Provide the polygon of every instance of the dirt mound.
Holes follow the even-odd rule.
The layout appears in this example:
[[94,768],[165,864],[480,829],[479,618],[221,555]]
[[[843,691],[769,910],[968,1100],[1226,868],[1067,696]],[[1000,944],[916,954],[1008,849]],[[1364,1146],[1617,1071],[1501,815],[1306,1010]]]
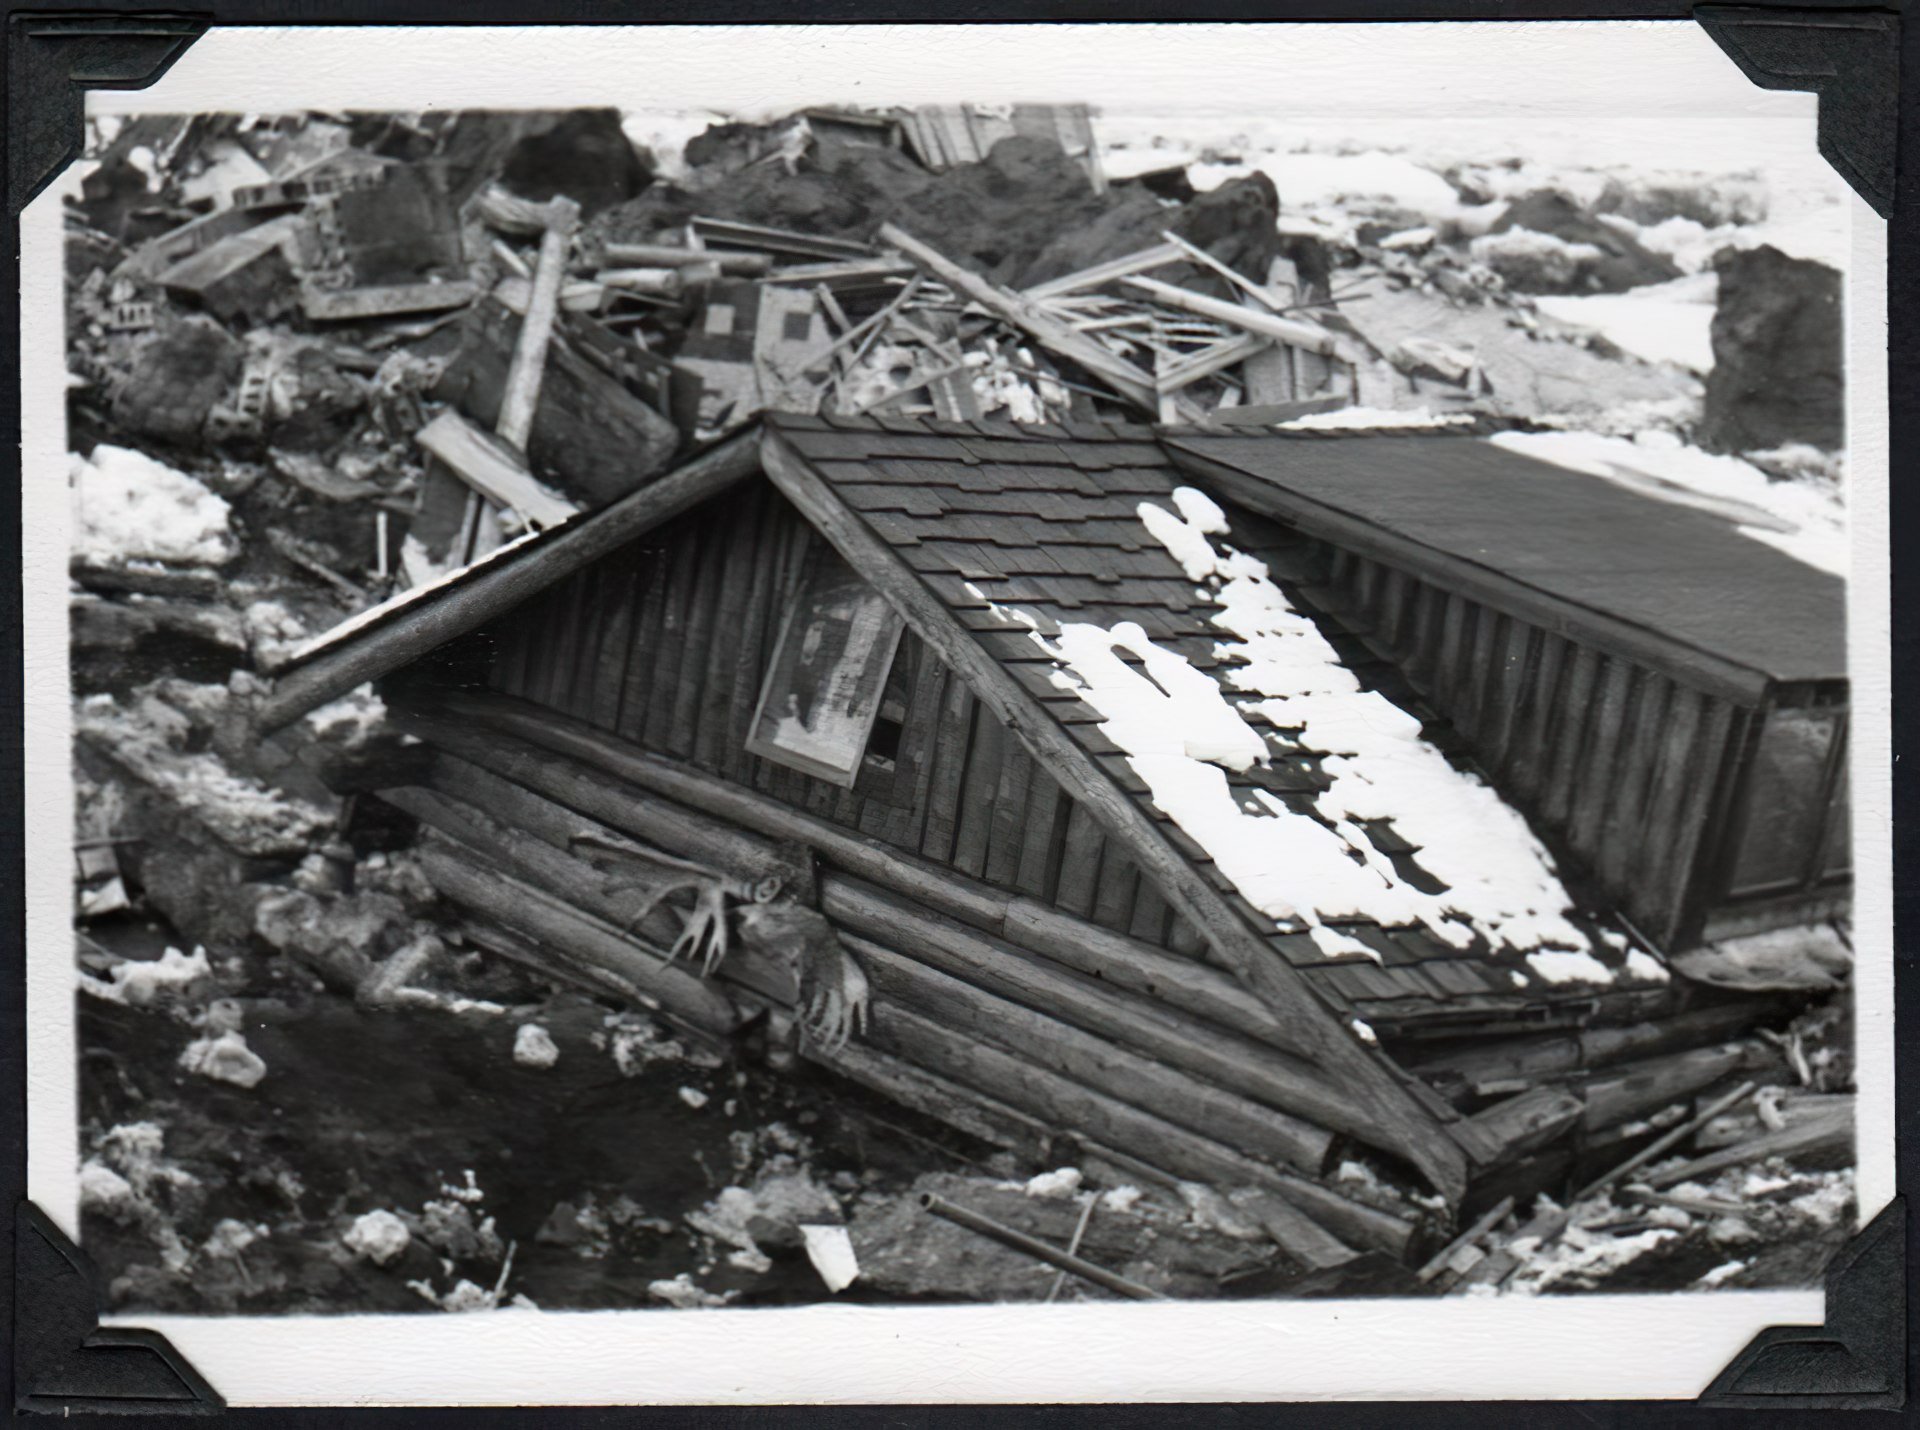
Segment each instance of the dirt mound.
[[543,202],[561,194],[573,198],[589,216],[635,197],[653,180],[651,168],[622,131],[618,111],[611,108],[571,111],[549,130],[522,138],[507,155],[500,178],[507,188],[525,198]]
[[944,252],[1003,280],[1016,279],[1056,235],[1091,222],[1122,201],[1117,195],[1095,196],[1082,168],[1049,141],[1015,135],[996,144],[985,160],[934,175],[900,152],[876,149],[844,150],[825,166],[801,161],[791,173],[778,163],[753,163],[696,192],[661,185],[608,213],[593,229],[595,236],[614,242],[651,241],[697,214],[858,241],[870,240],[883,222],[892,222],[940,246]]
[[1493,236],[1519,231],[1547,236],[1573,248],[1564,265],[1550,262],[1532,270],[1517,261],[1519,255],[1496,244],[1493,250],[1507,261],[1494,264],[1509,286],[1519,291],[1557,293],[1616,293],[1677,278],[1681,272],[1671,259],[1648,249],[1629,233],[1592,215],[1566,194],[1544,189],[1515,200],[1493,227]]
[[1769,245],[1746,250],[1725,249],[1715,258],[1719,301],[1710,330],[1715,362],[1707,383],[1700,441],[1709,451],[1740,452],[1773,448],[1798,441],[1831,451],[1845,440],[1841,292],[1841,274],[1821,263],[1790,257]]

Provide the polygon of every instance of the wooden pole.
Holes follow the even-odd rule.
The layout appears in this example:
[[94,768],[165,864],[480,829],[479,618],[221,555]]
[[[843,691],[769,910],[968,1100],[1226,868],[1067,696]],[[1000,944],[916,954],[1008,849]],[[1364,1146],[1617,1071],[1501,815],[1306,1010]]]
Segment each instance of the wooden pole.
[[1075,330],[1026,296],[996,285],[889,223],[880,228],[879,239],[906,255],[931,276],[944,283],[956,293],[1029,334],[1037,342],[1088,370],[1149,415],[1157,414],[1158,398],[1151,376]]
[[362,684],[378,678],[491,621],[564,576],[608,554],[652,528],[759,471],[755,434],[748,430],[732,438],[594,514],[559,527],[524,547],[503,548],[494,560],[454,573],[441,582],[409,589],[302,648],[276,676],[273,691],[258,710],[259,729],[270,732]]
[[1137,276],[1121,279],[1125,286],[1158,302],[1222,322],[1234,327],[1273,338],[1292,347],[1323,355],[1337,355],[1340,346],[1335,336],[1319,326],[1261,312],[1155,279]]
[[1745,1081],[1732,1091],[1718,1099],[1693,1118],[1663,1135],[1638,1153],[1588,1185],[1569,1200],[1569,1206],[1596,1194],[1662,1154],[1688,1137],[1714,1118],[1752,1095],[1758,1088],[1753,1081]]
[[984,1215],[929,1192],[920,1195],[920,1205],[933,1214],[1128,1298],[1140,1300],[1165,1300],[1163,1295]]

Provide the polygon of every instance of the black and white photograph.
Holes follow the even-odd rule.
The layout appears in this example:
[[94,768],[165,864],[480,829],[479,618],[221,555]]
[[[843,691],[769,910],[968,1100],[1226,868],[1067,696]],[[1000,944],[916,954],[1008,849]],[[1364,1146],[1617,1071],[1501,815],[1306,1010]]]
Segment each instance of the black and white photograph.
[[1693,26],[1674,40],[1753,114],[1397,114],[1388,106],[1196,95],[1193,70],[1137,41],[1138,76],[1006,94],[1009,80],[853,83],[861,68],[766,44],[779,101],[738,82],[697,103],[553,77],[516,105],[442,81],[392,101],[90,102],[85,153],[57,193],[64,400],[64,502],[40,499],[66,579],[44,663],[68,675],[43,756],[72,820],[35,836],[64,872],[30,950],[69,990],[65,1139],[73,1239],[94,1266],[105,1313],[135,1325],[285,1318],[535,1327],[559,1312],[636,1312],[644,1325],[815,1308],[1030,1308],[1029,1328],[1106,1302],[1416,1304],[1440,1318],[1814,1292],[1862,1220],[1867,1018],[1891,1018],[1886,899],[1856,918],[1855,873],[1887,885],[1884,695],[1857,721],[1860,484],[1858,384],[1848,347],[1864,206],[1813,146],[1812,97],[1754,90]]

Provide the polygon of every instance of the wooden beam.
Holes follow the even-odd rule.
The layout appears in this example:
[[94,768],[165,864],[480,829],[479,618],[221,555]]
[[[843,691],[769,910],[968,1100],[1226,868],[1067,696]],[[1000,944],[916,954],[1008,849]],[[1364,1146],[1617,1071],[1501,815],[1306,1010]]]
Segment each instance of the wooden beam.
[[1027,296],[998,286],[889,223],[882,226],[879,235],[882,241],[906,255],[926,273],[984,309],[1025,332],[1043,346],[1082,367],[1149,414],[1158,414],[1158,396],[1151,376],[1075,330]]
[[[776,840],[792,840],[813,850],[823,861],[907,894],[931,908],[982,928],[998,930],[1004,916],[1006,896],[957,878],[925,860],[679,762],[653,754],[578,721],[511,698],[458,692],[441,694],[430,711],[403,702],[394,708],[398,724],[535,789],[546,776],[526,757],[532,750],[562,755],[584,767],[565,776],[584,800],[593,785],[605,791],[602,803],[625,803],[629,812],[616,816],[597,805],[576,805],[641,838],[657,843],[668,835],[645,832],[653,820],[691,820],[697,831],[701,813]],[[651,811],[608,780],[608,775],[674,802],[675,808]],[[486,729],[461,728],[478,722]]]
[[1146,277],[1130,277],[1122,280],[1123,285],[1158,302],[1274,339],[1291,347],[1329,356],[1339,356],[1341,345],[1335,335],[1316,325],[1257,311],[1234,302],[1210,297],[1192,290]]
[[579,508],[542,486],[521,466],[516,457],[463,419],[455,410],[447,409],[415,434],[415,441],[456,473],[466,484],[497,505],[517,512],[533,525],[542,528],[558,525],[578,514]]
[[439,583],[408,590],[304,646],[276,675],[272,692],[260,705],[257,718],[261,731],[277,730],[314,708],[405,665],[496,618],[568,574],[608,554],[661,523],[731,487],[760,469],[754,436],[751,432],[737,435],[593,515],[579,519],[526,546],[513,545]]
[[545,370],[546,354],[557,315],[560,289],[566,277],[568,256],[579,216],[579,207],[572,199],[556,197],[547,204],[540,251],[535,264],[530,295],[509,372],[496,426],[497,435],[514,449],[525,452]]
[[[1137,1054],[1049,1014],[999,996],[942,969],[941,950],[919,942],[912,929],[894,928],[886,945],[852,933],[842,937],[864,968],[879,1000],[939,1021],[943,1026],[984,1040],[1141,1109],[1270,1161],[1317,1176],[1327,1169],[1333,1138],[1323,1130],[1199,1081],[1157,1059]],[[1017,960],[1018,955],[1002,951],[1002,960]]]
[[[1854,1125],[1851,1101],[1827,1108],[1808,1119],[1645,1177],[1646,1184],[1657,1189],[1717,1174],[1729,1169],[1772,1156],[1798,1156],[1850,1151],[1854,1144]],[[1715,1117],[1727,1109],[1718,1105]]]
[[1292,1259],[1315,1270],[1341,1265],[1356,1259],[1361,1254],[1335,1236],[1285,1198],[1266,1188],[1253,1188],[1232,1197],[1233,1204],[1254,1218]]
[[1509,1163],[1553,1140],[1579,1122],[1586,1106],[1579,1096],[1564,1088],[1539,1086],[1496,1104],[1450,1129],[1455,1137],[1467,1146],[1479,1166],[1488,1167]]
[[1099,286],[1117,279],[1183,261],[1183,253],[1174,243],[1166,242],[1148,249],[1033,285],[1021,291],[1025,298],[1038,302]]
[[731,1034],[741,1023],[741,1013],[717,986],[673,969],[615,929],[573,910],[536,888],[491,867],[477,857],[464,857],[444,844],[429,842],[420,849],[422,867],[435,888],[449,899],[498,922],[555,953],[557,962],[577,960],[632,987],[636,999],[715,1036]]
[[309,321],[345,321],[460,308],[473,301],[479,291],[471,281],[456,281],[335,289],[303,286],[299,304]]
[[1293,1115],[1365,1140],[1370,1130],[1339,1082],[1296,1058],[1202,1027],[1151,999],[1121,993],[1096,981],[1056,970],[1021,949],[920,910],[905,901],[840,875],[822,880],[822,909],[843,927],[896,948],[947,973],[1211,1081]]
[[762,465],[770,478],[847,560],[892,602],[923,641],[959,674],[1046,770],[1125,845],[1178,911],[1201,929],[1222,961],[1276,1014],[1294,1042],[1325,1070],[1349,1078],[1353,1098],[1373,1113],[1378,1144],[1411,1160],[1450,1201],[1466,1191],[1466,1154],[1376,1056],[1341,1026],[1301,975],[1276,954],[1170,842],[1132,796],[1122,789],[1027,690],[955,620],[949,609],[831,490],[780,434],[768,428],[762,435]]
[[1413,1236],[1410,1223],[1348,1200],[1314,1182],[1255,1159],[998,1048],[905,1009],[891,1006],[876,1010],[869,1041],[883,1050],[910,1058],[945,1078],[979,1090],[1053,1126],[1080,1129],[1102,1146],[1110,1146],[1181,1178],[1223,1187],[1253,1186],[1271,1188],[1345,1240],[1402,1255]]

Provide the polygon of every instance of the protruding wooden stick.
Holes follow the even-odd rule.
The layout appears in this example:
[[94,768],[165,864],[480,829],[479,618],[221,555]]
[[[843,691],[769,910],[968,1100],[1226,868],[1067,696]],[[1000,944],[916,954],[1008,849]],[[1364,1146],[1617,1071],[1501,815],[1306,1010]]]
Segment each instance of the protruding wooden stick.
[[972,1210],[929,1192],[920,1195],[921,1207],[932,1213],[1125,1297],[1141,1300],[1167,1299],[1159,1293]]

